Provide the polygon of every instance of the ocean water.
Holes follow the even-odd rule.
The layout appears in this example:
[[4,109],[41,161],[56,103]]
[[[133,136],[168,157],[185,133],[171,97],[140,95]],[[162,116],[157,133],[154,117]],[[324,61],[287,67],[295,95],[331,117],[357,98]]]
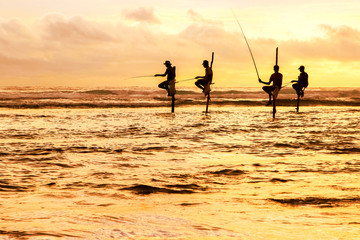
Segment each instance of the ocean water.
[[169,100],[162,91],[137,89],[104,90],[7,88],[0,91],[0,208],[0,239],[360,239],[360,108],[359,89],[308,89],[301,103],[300,112],[295,112],[295,95],[289,90],[281,94],[276,119],[272,119],[272,108],[265,107],[266,95],[257,89],[218,90],[213,92],[209,113],[205,114],[205,98],[194,89],[180,89],[177,99],[175,113],[170,113]]

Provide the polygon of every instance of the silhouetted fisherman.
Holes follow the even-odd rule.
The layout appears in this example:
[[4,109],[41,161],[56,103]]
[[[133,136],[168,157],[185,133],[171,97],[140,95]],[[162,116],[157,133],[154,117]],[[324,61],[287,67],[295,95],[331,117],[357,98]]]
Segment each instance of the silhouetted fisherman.
[[199,79],[195,82],[195,84],[198,88],[202,89],[203,93],[204,91],[205,93],[205,96],[208,95],[208,92],[205,92],[205,91],[206,85],[207,87],[210,83],[211,84],[213,76],[213,72],[210,66],[209,67],[209,62],[206,60],[204,60],[202,65],[205,69],[205,76],[199,76],[195,77],[195,79]]
[[282,86],[282,82],[283,76],[280,72],[279,74],[279,67],[280,66],[276,65],[274,67],[274,72],[271,76],[269,80],[269,82],[263,82],[259,77],[259,82],[264,84],[269,85],[273,82],[273,85],[271,86],[265,86],[262,88],[269,96],[269,100],[266,106],[268,106],[272,104],[271,96],[274,95],[276,99],[277,94],[280,90]]
[[308,75],[305,71],[304,72],[305,68],[304,66],[301,66],[297,69],[299,69],[301,73],[300,74],[298,77],[298,80],[297,80],[290,81],[296,83],[291,86],[295,89],[295,90],[298,96],[304,97],[304,92],[305,88],[308,86]]
[[173,68],[171,62],[168,60],[167,59],[164,63],[165,67],[166,65],[166,70],[164,74],[156,74],[153,76],[158,77],[160,76],[163,77],[167,76],[167,80],[163,82],[162,82],[157,86],[160,88],[167,90],[169,96],[173,95],[175,93],[171,93],[170,88],[170,84],[175,84],[175,75],[176,77],[175,69],[175,65]]

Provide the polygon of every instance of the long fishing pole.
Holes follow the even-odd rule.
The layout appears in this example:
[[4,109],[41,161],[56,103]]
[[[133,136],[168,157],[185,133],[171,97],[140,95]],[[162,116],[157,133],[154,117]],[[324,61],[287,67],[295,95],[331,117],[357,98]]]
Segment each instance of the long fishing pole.
[[235,14],[233,10],[233,14],[239,26],[244,37],[246,43],[248,47],[250,54],[252,58],[253,63],[257,74],[258,79],[260,79],[257,67],[255,61],[255,60],[250,47],[246,37],[239,21],[238,20],[238,19]]
[[291,81],[287,83],[285,83],[282,87],[282,88],[286,87],[292,83],[294,82]]
[[144,75],[140,76],[138,76],[130,77],[122,80],[136,79],[134,78],[141,78],[154,77],[154,75]]
[[197,79],[195,78],[188,78],[190,79],[185,79],[177,81],[175,82],[177,83],[189,81]]

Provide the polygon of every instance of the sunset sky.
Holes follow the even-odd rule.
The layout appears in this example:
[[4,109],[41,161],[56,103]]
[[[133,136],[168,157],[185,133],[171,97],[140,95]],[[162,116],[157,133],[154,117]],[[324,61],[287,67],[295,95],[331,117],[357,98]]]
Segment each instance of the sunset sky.
[[[170,60],[177,68],[177,80],[203,75],[204,70],[201,64],[204,59],[211,60],[211,52],[215,52],[214,71],[214,80],[217,87],[260,87],[248,49],[232,11],[237,15],[251,47],[262,79],[268,80],[275,62],[275,49],[279,46],[279,64],[285,83],[298,77],[298,67],[304,64],[309,75],[310,87],[360,87],[360,0],[296,0],[292,1],[276,0],[173,0],[169,1],[155,0],[134,0],[130,1],[116,0],[0,0],[0,86],[59,86],[82,87],[122,87],[135,86],[156,87],[162,78],[127,78],[165,72],[163,61]],[[178,86],[193,86],[193,82],[180,82]]]

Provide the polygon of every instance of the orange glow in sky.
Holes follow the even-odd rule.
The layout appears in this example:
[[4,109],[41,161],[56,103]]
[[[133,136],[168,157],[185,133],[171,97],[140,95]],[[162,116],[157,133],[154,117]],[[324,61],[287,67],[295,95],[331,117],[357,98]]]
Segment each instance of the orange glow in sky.
[[[254,55],[261,78],[267,80],[271,74],[275,59],[275,49],[279,46],[279,63],[285,82],[296,79],[299,73],[298,67],[304,64],[309,75],[310,87],[360,87],[360,3],[356,0],[304,0],[300,1],[260,0],[247,1],[243,0],[196,0],[152,1],[138,0],[128,1],[110,0],[76,1],[22,0],[0,1],[0,86],[59,86],[92,87],[106,86],[119,87],[135,86],[156,87],[159,79],[138,79],[124,80],[130,77],[163,73],[165,69],[163,62],[169,59],[177,68],[177,80],[185,79],[203,74],[202,61],[211,58],[211,52],[215,52],[214,71],[214,79],[217,87],[255,87],[259,85],[253,64],[244,39],[233,15],[233,10],[242,25]],[[181,86],[192,86],[193,82],[184,82]]]

